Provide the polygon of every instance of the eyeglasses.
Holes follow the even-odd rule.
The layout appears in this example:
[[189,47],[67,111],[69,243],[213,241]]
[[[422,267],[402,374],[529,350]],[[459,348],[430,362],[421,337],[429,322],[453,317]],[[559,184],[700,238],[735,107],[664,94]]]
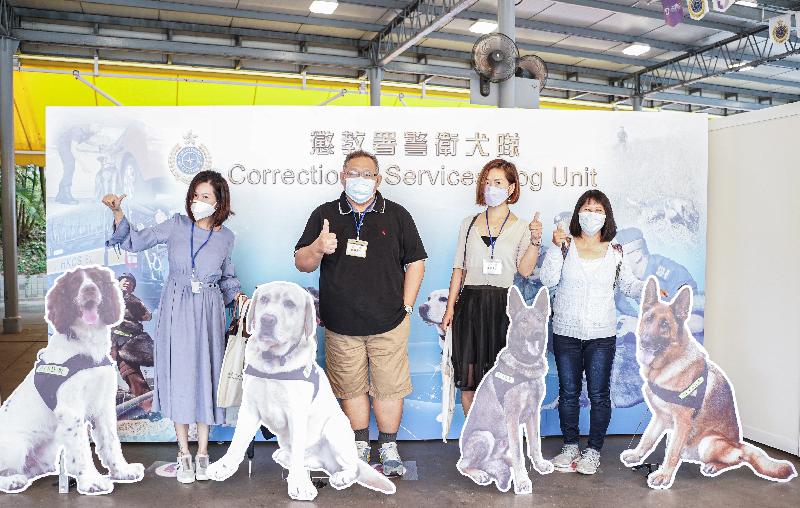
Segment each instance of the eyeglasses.
[[375,179],[378,175],[377,173],[368,171],[362,172],[351,170],[346,172],[345,171],[345,176],[349,178],[356,178],[361,177],[371,179]]

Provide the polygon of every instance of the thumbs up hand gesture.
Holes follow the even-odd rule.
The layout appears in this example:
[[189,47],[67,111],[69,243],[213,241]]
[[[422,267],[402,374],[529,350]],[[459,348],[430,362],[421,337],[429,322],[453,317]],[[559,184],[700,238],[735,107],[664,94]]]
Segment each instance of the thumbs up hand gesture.
[[125,194],[119,195],[111,194],[107,194],[101,200],[103,204],[109,208],[114,212],[122,211],[121,206],[121,202],[126,196]]
[[338,243],[335,233],[331,233],[329,227],[329,221],[324,218],[322,230],[316,241],[318,250],[325,255],[334,253],[337,247]]
[[567,232],[563,230],[561,223],[559,223],[554,231],[552,240],[554,245],[561,247],[566,241],[567,236]]
[[539,244],[541,240],[542,236],[542,224],[540,220],[540,212],[536,211],[533,219],[530,223],[529,226],[531,237],[531,244]]

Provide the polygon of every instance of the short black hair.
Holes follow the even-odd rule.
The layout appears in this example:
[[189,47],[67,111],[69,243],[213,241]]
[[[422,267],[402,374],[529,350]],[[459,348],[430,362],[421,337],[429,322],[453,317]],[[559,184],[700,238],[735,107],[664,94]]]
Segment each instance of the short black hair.
[[349,153],[345,158],[342,168],[344,169],[349,161],[353,159],[360,158],[370,158],[373,162],[375,164],[376,172],[379,172],[379,164],[376,156],[368,151],[362,150],[357,150]]
[[616,235],[617,229],[610,201],[606,195],[601,190],[589,190],[582,194],[576,203],[570,223],[569,230],[570,234],[574,237],[581,236],[582,230],[579,221],[579,213],[581,208],[589,201],[593,201],[599,203],[604,209],[606,217],[605,223],[601,229],[601,242],[610,242]]

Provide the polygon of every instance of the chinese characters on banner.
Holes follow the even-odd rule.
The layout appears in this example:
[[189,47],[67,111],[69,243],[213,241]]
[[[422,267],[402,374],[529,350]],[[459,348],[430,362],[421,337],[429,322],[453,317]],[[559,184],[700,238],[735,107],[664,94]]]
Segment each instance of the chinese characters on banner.
[[[342,131],[339,146],[341,153],[345,155],[361,149],[368,150],[379,156],[392,156],[401,154],[412,157],[419,156],[426,156],[430,153],[442,157],[447,156],[454,157],[459,155],[459,150],[463,150],[466,156],[491,157],[518,157],[520,140],[519,133],[498,133],[492,138],[486,133],[477,132],[463,137],[459,133],[443,132],[432,133],[415,131],[402,133],[400,137],[402,152],[398,151],[398,133],[393,131],[376,131],[372,133],[372,145],[363,146],[367,133],[358,131]],[[335,141],[336,137],[334,131],[317,130],[310,132],[311,155],[334,155],[337,149]]]

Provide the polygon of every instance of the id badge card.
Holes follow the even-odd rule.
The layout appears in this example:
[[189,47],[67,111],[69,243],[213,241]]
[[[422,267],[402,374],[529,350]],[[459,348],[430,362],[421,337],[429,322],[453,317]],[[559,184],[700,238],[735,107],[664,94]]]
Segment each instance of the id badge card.
[[347,243],[346,251],[346,255],[363,258],[366,258],[368,242],[355,239],[349,239]]
[[191,283],[191,287],[192,293],[200,293],[201,286],[201,282],[196,280],[192,280]]
[[483,259],[483,274],[488,275],[502,275],[502,263],[500,260],[488,259]]

